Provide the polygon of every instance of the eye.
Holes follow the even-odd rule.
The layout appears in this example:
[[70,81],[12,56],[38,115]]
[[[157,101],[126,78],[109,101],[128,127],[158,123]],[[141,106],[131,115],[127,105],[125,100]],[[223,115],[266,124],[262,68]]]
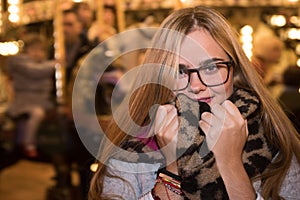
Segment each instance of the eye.
[[202,69],[200,70],[206,74],[213,74],[217,72],[218,72],[218,68],[219,68],[217,63],[210,63],[212,64],[208,64],[207,66],[200,68]]
[[178,73],[179,71],[179,78],[183,78],[188,77],[188,71],[185,65],[181,64],[179,64]]

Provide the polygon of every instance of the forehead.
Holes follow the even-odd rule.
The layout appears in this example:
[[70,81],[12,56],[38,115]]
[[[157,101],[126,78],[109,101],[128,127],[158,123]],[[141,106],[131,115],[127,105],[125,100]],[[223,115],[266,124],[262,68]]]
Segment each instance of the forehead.
[[213,58],[222,58],[226,59],[227,58],[227,54],[226,53],[220,45],[215,41],[207,30],[203,29],[198,29],[188,34],[187,34],[185,38],[183,40],[181,45],[180,54],[180,61],[189,63],[193,65],[197,65],[202,61]]
[[80,6],[79,4],[78,10],[83,10],[90,11],[91,9],[89,5],[87,4],[81,4]]
[[79,22],[75,13],[70,13],[72,12],[64,14],[63,21],[65,22],[74,23]]

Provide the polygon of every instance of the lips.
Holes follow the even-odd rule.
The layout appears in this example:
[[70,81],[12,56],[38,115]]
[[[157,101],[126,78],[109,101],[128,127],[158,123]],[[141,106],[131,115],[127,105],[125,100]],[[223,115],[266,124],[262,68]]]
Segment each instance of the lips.
[[203,98],[202,98],[196,99],[201,102],[210,103],[212,101],[212,97],[205,97]]

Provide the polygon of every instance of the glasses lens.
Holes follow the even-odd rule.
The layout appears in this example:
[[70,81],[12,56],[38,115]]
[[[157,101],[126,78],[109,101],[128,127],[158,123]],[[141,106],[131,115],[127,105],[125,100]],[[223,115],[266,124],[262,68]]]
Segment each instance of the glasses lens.
[[210,86],[214,86],[223,84],[226,80],[228,75],[228,70],[227,63],[219,62],[221,63],[212,63],[206,66],[199,69],[199,74],[202,81],[205,85]]

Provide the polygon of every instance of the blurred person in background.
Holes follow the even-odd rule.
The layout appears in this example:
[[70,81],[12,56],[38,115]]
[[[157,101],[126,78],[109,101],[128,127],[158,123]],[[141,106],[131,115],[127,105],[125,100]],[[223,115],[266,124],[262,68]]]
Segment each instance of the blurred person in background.
[[281,76],[274,71],[274,66],[279,65],[284,48],[284,43],[277,37],[273,35],[269,35],[265,34],[267,35],[258,35],[254,38],[253,47],[253,51],[252,62],[257,71],[261,76],[264,80],[264,81],[267,85],[271,86],[279,82],[280,82],[280,78]]
[[90,28],[88,32],[88,37],[90,41],[96,44],[98,44],[100,43],[117,33],[117,30],[115,25],[116,19],[115,13],[116,13],[115,7],[111,5],[104,5],[103,22],[103,24],[99,24],[98,20],[94,22]]
[[274,35],[269,33],[260,35],[258,34],[254,40],[253,53],[252,62],[258,73],[260,74],[272,95],[281,102],[283,107],[287,113],[287,114],[294,123],[299,132],[299,116],[298,103],[298,98],[299,94],[298,89],[299,70],[297,68],[294,64],[296,62],[295,53],[289,49],[285,47],[284,43],[278,37]]
[[[33,158],[38,156],[36,136],[37,131],[41,122],[45,117],[46,112],[54,108],[53,89],[54,82],[53,84],[55,66],[55,62],[47,59],[47,40],[42,36],[35,33],[29,33],[23,38],[24,44],[24,52],[15,56],[9,57],[7,61],[6,69],[11,79],[13,88],[13,100],[9,106],[7,113],[13,118],[17,118],[22,116],[26,116],[22,121],[22,127],[17,127],[22,129],[18,133],[16,142],[21,149],[23,154],[27,157]],[[20,126],[20,124],[16,125]]]
[[12,121],[8,118],[7,114],[7,110],[12,99],[12,86],[6,73],[1,66],[0,71],[0,170],[1,170],[7,166],[14,163],[16,160],[15,152],[13,146],[9,145],[7,145],[9,142],[14,143],[14,141],[11,141],[11,134],[7,134],[5,133],[10,133],[11,130],[13,130],[13,125]]
[[63,11],[63,26],[65,41],[66,61],[65,59],[66,67],[66,81],[68,85],[68,83],[70,79],[72,71],[76,65],[79,59],[82,57],[91,50],[92,47],[90,43],[86,37],[83,33],[83,26],[78,16],[74,10],[70,9]]
[[[63,28],[65,43],[65,57],[66,79],[66,103],[60,106],[60,114],[64,119],[65,132],[61,132],[62,137],[64,138],[63,145],[67,147],[60,152],[58,151],[52,154],[52,161],[54,165],[56,176],[55,174],[56,185],[48,189],[48,199],[63,199],[74,198],[75,191],[80,190],[79,198],[84,198],[88,167],[85,162],[91,157],[81,142],[73,121],[71,100],[72,94],[73,80],[76,75],[77,66],[80,66],[80,64],[86,55],[90,52],[93,47],[84,33],[84,21],[78,13],[82,13],[88,11],[87,4],[80,4],[76,4],[71,8],[63,10]],[[75,185],[72,176],[72,170],[79,173],[79,186]]]
[[82,25],[82,33],[86,38],[87,36],[88,31],[92,24],[94,20],[94,13],[89,3],[85,2],[75,2],[72,7],[71,9],[76,13],[78,18]]
[[0,131],[2,128],[2,126],[5,120],[5,114],[8,108],[9,104],[12,99],[12,96],[11,85],[9,81],[9,79],[7,75],[3,70],[4,69],[0,68]]
[[300,68],[296,66],[290,66],[283,72],[282,79],[282,88],[280,94],[278,98],[280,103],[282,104],[283,108],[286,112],[289,117],[294,124],[300,134],[300,103],[299,105],[300,99],[300,72]]

